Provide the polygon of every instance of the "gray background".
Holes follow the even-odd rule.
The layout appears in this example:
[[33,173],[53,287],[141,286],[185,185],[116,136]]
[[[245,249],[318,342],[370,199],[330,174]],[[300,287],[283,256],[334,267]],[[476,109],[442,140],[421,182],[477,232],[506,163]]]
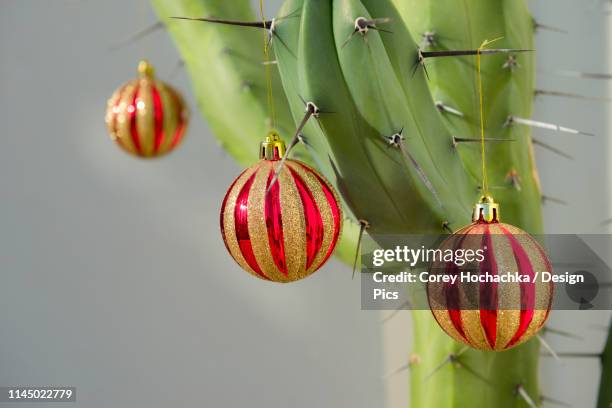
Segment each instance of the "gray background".
[[[161,31],[116,51],[109,48],[156,20],[146,0],[0,0],[0,120],[3,142],[0,151],[0,329],[0,385],[76,385],[79,407],[125,406],[152,407],[183,406],[349,406],[353,407],[406,406],[408,373],[386,376],[405,363],[410,345],[409,315],[401,312],[383,326],[381,313],[360,310],[359,280],[351,281],[349,269],[334,260],[309,280],[281,287],[259,281],[242,272],[227,256],[218,232],[218,210],[223,193],[240,170],[218,147],[202,118],[195,112],[185,143],[171,156],[154,162],[137,161],[119,151],[107,138],[103,124],[105,102],[115,87],[133,76],[137,61],[146,56],[156,65],[158,74],[178,86],[194,107],[188,79],[176,66],[179,58],[168,36]],[[539,98],[535,118],[557,122],[597,133],[594,139],[538,131],[539,138],[575,155],[570,162],[537,149],[545,193],[566,200],[568,205],[546,205],[547,232],[606,232],[600,222],[609,217],[609,144],[606,117],[611,109],[608,103]],[[570,29],[570,35],[543,32],[539,35],[540,87],[606,97],[609,83],[556,76],[553,71],[562,68],[590,71],[609,71],[607,17],[602,13],[603,1],[537,0],[530,3],[541,22]],[[544,359],[542,379],[545,394],[581,407],[593,405],[599,366],[595,360],[552,361]],[[555,313],[551,325],[584,334],[584,342],[551,337],[549,342],[559,350],[599,350],[605,333],[593,324],[605,323],[608,313],[575,315]],[[268,6],[270,16],[280,1]]]

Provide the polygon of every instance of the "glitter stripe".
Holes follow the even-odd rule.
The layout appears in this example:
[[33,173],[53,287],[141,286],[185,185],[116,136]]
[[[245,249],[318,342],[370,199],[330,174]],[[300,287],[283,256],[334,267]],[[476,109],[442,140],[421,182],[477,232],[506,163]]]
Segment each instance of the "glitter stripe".
[[323,226],[320,212],[311,192],[307,187],[304,181],[291,167],[287,167],[289,170],[299,193],[305,217],[306,247],[306,269],[309,269],[321,247],[323,236]]
[[[545,283],[539,278],[535,285],[535,296],[534,315],[532,320],[521,339],[515,346],[525,341],[530,338],[541,329],[548,316],[552,302],[554,293],[554,283]],[[532,264],[534,271],[552,271],[552,268],[545,253],[540,246],[538,242],[529,235],[517,228],[509,225],[505,225],[508,230],[515,236],[526,252]]]
[[534,316],[535,292],[535,284],[532,282],[534,275],[533,267],[525,250],[512,233],[502,226],[499,226],[509,240],[513,249],[513,253],[517,263],[518,269],[522,276],[527,276],[529,279],[529,283],[520,282],[521,300],[520,319],[519,326],[513,337],[504,348],[510,348],[522,339]]
[[135,88],[138,82],[136,81],[132,81],[126,84],[118,109],[117,120],[117,139],[120,140],[120,146],[132,154],[137,154],[136,150],[132,141],[131,134],[131,122],[128,110],[129,107],[133,101]]
[[328,181],[324,179],[316,172],[309,167],[300,162],[297,163],[308,172],[316,177],[322,188],[332,213],[334,225],[334,231],[330,246],[328,248],[325,256],[320,265],[324,264],[332,254],[337,243],[341,229],[342,217],[342,211],[338,204],[339,200],[337,194]]
[[229,253],[231,254],[231,250],[228,243],[226,235],[225,222],[225,213],[228,200],[234,188],[238,182],[242,177],[249,169],[245,169],[232,183],[227,192],[223,200],[220,213],[220,228],[224,244]]
[[128,111],[130,123],[130,129],[131,139],[134,146],[138,154],[142,154],[140,139],[138,132],[137,119],[138,102],[139,98],[140,86],[138,83],[135,88],[134,95],[131,104],[127,107]]
[[[488,350],[492,349],[488,341],[483,327],[481,323],[479,304],[479,284],[464,283],[459,285],[460,292],[461,321],[465,336],[473,347],[483,350]],[[488,224],[473,224],[465,229],[463,233],[466,237],[460,248],[466,249],[471,248],[475,250],[482,248],[482,238]],[[472,272],[478,273],[478,268]]]
[[[497,283],[480,283],[479,298],[480,320],[486,336],[489,346],[494,349],[495,347],[497,332],[497,312],[498,298]],[[482,238],[482,248],[484,251],[484,259],[480,264],[480,274],[486,274],[497,275],[497,263],[495,257],[495,253],[489,225],[487,224]]]
[[[271,280],[275,282],[286,282],[290,281],[290,277],[280,271],[276,265],[269,242],[265,215],[266,207],[266,201],[268,197],[267,190],[267,186],[269,179],[269,175],[272,170],[272,162],[267,160],[261,160],[249,194],[248,211],[248,225],[249,235],[253,238],[251,242],[254,255],[258,265],[265,275]],[[287,245],[285,242],[285,258],[288,272],[290,269],[291,258],[287,256]],[[283,234],[287,234],[287,226],[283,219]],[[281,176],[279,186],[282,191],[284,185],[284,180]],[[281,212],[285,209],[281,205]],[[295,200],[299,200],[296,195]]]
[[225,210],[223,212],[223,230],[225,234],[225,240],[229,248],[230,254],[240,267],[254,276],[261,278],[249,265],[243,257],[235,232],[235,209],[238,196],[248,179],[256,172],[259,167],[259,163],[247,169],[236,179],[234,186],[227,193]]
[[431,311],[435,319],[438,323],[441,328],[450,336],[454,339],[459,342],[466,342],[466,338],[457,331],[454,327],[447,311],[446,310],[432,309]]
[[155,86],[158,91],[163,108],[163,127],[164,137],[157,153],[161,155],[170,151],[172,147],[173,137],[179,124],[180,119],[176,114],[177,109],[174,109],[175,99],[169,90],[170,87],[159,81],[155,81]]
[[[470,342],[472,346],[482,350],[492,350],[481,322],[480,309],[480,293],[479,295],[480,285],[477,283],[475,284],[463,282],[460,286],[462,296],[461,300],[462,316],[462,325],[467,338]],[[461,248],[466,249],[470,248],[474,250],[482,249],[482,238],[487,228],[487,224],[473,224],[467,228],[465,233],[467,236],[466,240],[462,243]],[[474,273],[478,273],[481,266],[477,264]]]
[[[546,304],[547,304],[545,312],[543,319],[539,325],[538,324],[538,329],[541,328],[547,319],[551,309],[554,298],[554,292],[555,286],[553,282],[549,282],[547,285],[548,287],[546,293],[548,297]],[[540,257],[540,261],[544,263],[544,270],[552,273],[553,269],[548,258],[546,254],[539,244],[540,243],[534,242],[534,244]],[[536,298],[536,303],[537,309],[540,309],[540,303]],[[536,287],[536,297],[539,293]],[[538,285],[540,282],[538,280]]]
[[278,181],[270,188],[270,184],[274,177],[275,173],[274,169],[270,167],[266,188],[269,192],[265,198],[265,217],[269,243],[272,257],[280,272],[287,276],[288,274],[285,255],[282,218],[281,217],[280,190]]
[[[446,285],[442,283],[437,283],[429,282],[426,286],[428,305],[435,319],[441,328],[454,339],[460,342],[465,342],[465,337],[458,332],[453,325],[448,312],[448,306],[446,298]],[[430,268],[430,273],[436,275],[441,275],[446,273],[447,263],[440,259],[433,262]],[[443,241],[439,248],[443,251],[447,250],[452,250],[454,241],[457,239],[457,235],[451,235]]]
[[115,92],[109,101],[109,105],[110,109],[107,116],[106,121],[109,131],[112,135],[112,139],[120,145],[121,145],[121,139],[117,137],[118,131],[118,123],[119,109],[123,93],[127,85],[123,85]]
[[155,121],[153,105],[153,98],[151,90],[152,86],[152,81],[149,79],[141,79],[136,113],[137,117],[136,123],[138,132],[139,140],[142,152],[142,156],[147,157],[152,157],[154,154]]
[[172,141],[170,145],[170,150],[177,146],[180,142],[184,133],[186,125],[186,119],[184,116],[183,108],[184,104],[181,97],[172,89],[168,88],[169,93],[172,95],[173,104],[177,122],[177,126],[173,136]]
[[236,236],[242,255],[248,264],[257,275],[264,279],[269,280],[269,279],[261,270],[254,255],[248,227],[248,202],[250,190],[257,173],[254,173],[247,181],[238,195],[234,209],[235,227]]
[[[280,198],[282,210],[282,221],[284,229],[285,249],[285,254],[290,281],[298,280],[310,275],[305,267],[307,258],[306,249],[306,224],[304,211],[297,186],[287,166],[285,166],[281,172],[279,177],[280,187]],[[278,168],[281,162],[276,161],[272,162],[275,169]]]
[[[513,282],[501,282],[497,284],[497,322],[496,329],[495,350],[503,350],[507,343],[510,341],[519,325],[520,313],[518,306],[520,303],[520,288],[518,284]],[[515,259],[510,243],[499,227],[500,223],[489,224],[489,226],[494,247],[495,259],[498,273],[518,270],[518,266]]]
[[522,338],[517,344],[519,344],[529,339],[539,331],[542,327],[548,318],[549,310],[535,310],[533,318],[530,324]]
[[[445,283],[445,295],[449,318],[454,328],[464,340],[466,343],[471,344],[470,340],[467,337],[463,327],[460,301],[459,284]],[[445,275],[458,275],[458,266],[453,262],[446,262]],[[453,247],[454,250],[461,248],[463,242],[466,238],[468,234],[461,234]]]
[[293,160],[289,160],[285,163],[301,176],[305,183],[307,188],[311,191],[315,202],[320,211],[323,228],[323,238],[321,246],[314,259],[311,265],[306,271],[307,276],[319,269],[324,263],[328,248],[334,245],[332,241],[334,232],[334,221],[331,208],[329,206],[321,184],[314,172],[308,171],[302,163]]

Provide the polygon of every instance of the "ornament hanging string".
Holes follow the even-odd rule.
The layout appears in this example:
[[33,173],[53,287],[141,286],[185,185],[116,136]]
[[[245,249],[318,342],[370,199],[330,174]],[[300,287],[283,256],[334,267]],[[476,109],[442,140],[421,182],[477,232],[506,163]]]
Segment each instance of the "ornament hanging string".
[[491,44],[502,39],[504,37],[499,37],[493,40],[485,40],[478,49],[477,56],[477,77],[479,97],[480,119],[481,145],[482,175],[482,190],[484,195],[488,197],[489,190],[486,160],[485,137],[484,101],[484,97],[481,67],[481,56],[484,49]]
[[271,33],[272,27],[266,30],[266,18],[264,13],[264,9],[263,0],[259,0],[260,11],[260,15],[264,29],[264,61],[266,80],[267,93],[268,105],[270,113],[271,119],[271,128],[274,129],[275,127],[275,107],[273,93],[271,73],[270,60],[269,56],[270,40]]

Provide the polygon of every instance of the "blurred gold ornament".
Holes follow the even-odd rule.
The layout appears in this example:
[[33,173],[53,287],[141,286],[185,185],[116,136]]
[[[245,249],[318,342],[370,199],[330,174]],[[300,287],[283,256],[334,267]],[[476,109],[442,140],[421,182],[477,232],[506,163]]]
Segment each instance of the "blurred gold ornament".
[[136,156],[144,158],[153,158],[162,156],[170,152],[181,142],[188,123],[189,112],[181,95],[174,88],[162,81],[158,80],[154,77],[154,68],[146,61],[141,61],[138,67],[139,77],[124,84],[117,89],[107,103],[106,122],[111,138],[124,150]]

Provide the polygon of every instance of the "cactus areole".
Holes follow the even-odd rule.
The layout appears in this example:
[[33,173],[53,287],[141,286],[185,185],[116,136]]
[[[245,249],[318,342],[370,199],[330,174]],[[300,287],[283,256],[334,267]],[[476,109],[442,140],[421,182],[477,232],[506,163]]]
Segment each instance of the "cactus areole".
[[[432,312],[440,327],[454,339],[477,349],[491,351],[503,351],[516,346],[530,339],[541,329],[548,317],[551,307],[554,291],[554,284],[537,277],[544,271],[551,272],[552,267],[543,249],[529,234],[512,225],[501,223],[499,219],[499,206],[490,196],[484,195],[474,207],[473,223],[452,235],[441,244],[440,249],[474,251],[484,255],[481,261],[462,270],[452,262],[433,262],[429,273],[462,276],[452,282],[434,282],[427,285],[427,294]],[[514,273],[517,281],[498,282],[496,275]],[[473,275],[478,275],[478,279],[469,281],[466,272]]]
[[342,220],[342,211],[335,191],[329,182],[308,165],[285,157],[286,147],[277,134],[272,131],[260,146],[260,161],[243,172],[234,182],[227,193],[222,205],[220,222],[223,239],[230,254],[243,269],[261,279],[284,283],[303,279],[316,271],[328,260],[334,249],[340,235]]

